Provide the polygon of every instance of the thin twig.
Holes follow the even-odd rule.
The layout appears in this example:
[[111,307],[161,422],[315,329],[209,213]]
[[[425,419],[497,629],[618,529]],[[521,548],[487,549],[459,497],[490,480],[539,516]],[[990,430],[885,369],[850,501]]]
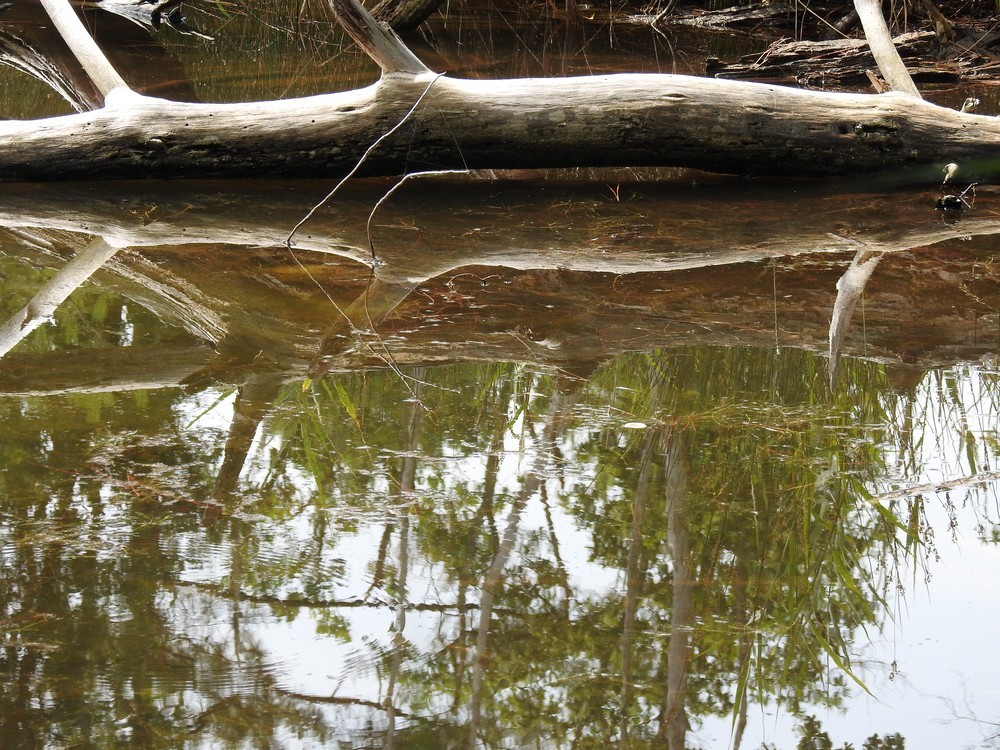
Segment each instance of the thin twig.
[[356,174],[372,152],[384,141],[400,128],[414,113],[431,88],[444,73],[440,73],[433,78],[403,118],[390,129],[373,142],[365,152],[357,163],[320,202],[313,206],[310,210],[292,229],[285,240],[286,247],[291,248],[294,235],[311,217],[333,197],[346,182]]
[[371,230],[372,222],[375,214],[380,207],[387,201],[389,197],[406,183],[411,178],[426,176],[432,176],[452,174],[461,174],[466,175],[470,173],[468,169],[460,170],[436,170],[408,173],[402,176],[400,180],[387,191],[375,204],[370,213],[366,226],[366,231],[373,263],[377,263],[377,258],[373,242]]

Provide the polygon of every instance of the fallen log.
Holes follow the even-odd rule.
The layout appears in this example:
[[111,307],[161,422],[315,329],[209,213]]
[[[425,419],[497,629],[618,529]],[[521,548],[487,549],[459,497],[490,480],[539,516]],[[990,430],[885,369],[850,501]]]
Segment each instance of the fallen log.
[[[764,52],[743,56],[735,62],[725,62],[716,58],[709,58],[706,66],[708,74],[719,78],[776,81],[795,81],[806,86],[819,81],[826,85],[866,85],[866,71],[877,67],[866,39],[843,39],[816,41],[781,39],[774,42]],[[925,82],[929,81],[958,80],[962,77],[962,68],[954,61],[938,60],[926,61],[934,56],[935,34],[929,31],[903,33],[893,38],[893,44],[914,80]]]
[[[738,80],[752,80],[782,83],[794,82],[802,86],[815,88],[834,87],[860,87],[868,84],[867,74],[877,66],[866,40],[846,38],[820,41],[791,40],[786,38],[775,41],[764,52],[745,55],[732,62],[710,57],[705,67],[709,76]],[[970,41],[968,47],[956,47],[942,54],[934,31],[916,31],[901,34],[893,38],[894,48],[904,62],[911,78],[918,83],[952,83],[986,78],[996,74],[996,61],[976,51],[975,40]]]
[[618,75],[569,78],[484,81],[455,79],[431,73],[388,29],[376,23],[355,1],[331,0],[345,26],[384,70],[380,81],[364,89],[301,99],[233,104],[192,104],[142,97],[119,84],[105,66],[87,57],[105,81],[106,107],[96,111],[42,120],[0,122],[0,178],[11,180],[258,177],[336,177],[353,170],[377,138],[392,131],[365,157],[357,175],[392,175],[439,169],[682,166],[729,174],[815,176],[909,169],[911,178],[937,180],[944,163],[957,162],[981,180],[1000,174],[1000,122],[995,118],[955,112],[900,93],[869,95],[805,91],[771,85],[671,75]]

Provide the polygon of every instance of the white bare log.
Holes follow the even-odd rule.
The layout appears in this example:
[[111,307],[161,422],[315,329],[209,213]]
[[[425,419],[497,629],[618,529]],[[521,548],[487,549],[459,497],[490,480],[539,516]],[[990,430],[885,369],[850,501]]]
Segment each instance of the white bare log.
[[[940,181],[939,171],[947,162],[961,163],[965,174],[994,175],[1000,163],[1000,120],[938,107],[903,94],[865,95],[804,91],[779,86],[670,75],[631,74],[577,78],[480,81],[439,78],[406,125],[369,155],[359,175],[387,175],[432,169],[633,166],[684,166],[731,174],[816,176],[933,167],[922,176]],[[387,77],[365,89],[302,99],[241,104],[190,104],[138,98],[131,106],[34,121],[0,122],[0,178],[29,180],[101,178],[334,177],[349,173],[374,140],[401,121],[432,80],[431,75]]]
[[[807,91],[771,85],[671,75],[619,75],[553,79],[465,80],[434,76],[387,28],[374,21],[355,0],[328,0],[349,32],[383,68],[381,81],[365,89],[302,99],[234,104],[192,104],[145,98],[129,92],[72,12],[61,29],[80,57],[111,104],[128,103],[93,112],[28,122],[0,121],[0,179],[27,180],[76,179],[306,177],[339,178],[354,171],[364,155],[358,175],[396,175],[430,170],[682,166],[729,174],[801,176],[840,175],[915,169],[908,177],[933,182],[946,162],[960,163],[964,174],[987,180],[1000,170],[1000,121],[926,104],[911,92],[875,96]],[[43,0],[57,18],[69,9],[66,0]]]
[[380,66],[384,75],[405,74],[417,75],[431,72],[402,42],[391,28],[373,18],[357,0],[327,0],[329,6],[351,38]]

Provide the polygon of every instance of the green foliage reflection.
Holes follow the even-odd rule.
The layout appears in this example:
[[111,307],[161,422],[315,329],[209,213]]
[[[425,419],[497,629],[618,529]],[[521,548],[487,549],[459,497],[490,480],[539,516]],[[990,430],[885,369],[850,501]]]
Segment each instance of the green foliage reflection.
[[[897,392],[877,364],[847,363],[849,388],[829,390],[825,362],[807,353],[699,348],[621,356],[583,381],[510,363],[338,374],[306,385],[259,378],[229,393],[169,391],[3,399],[1,417],[18,428],[0,440],[8,471],[0,479],[5,574],[2,579],[3,742],[32,726],[29,743],[80,741],[113,746],[142,736],[151,747],[238,746],[248,738],[296,736],[389,744],[436,733],[458,746],[537,742],[544,746],[678,747],[703,720],[725,716],[742,735],[752,704],[780,702],[791,715],[842,704],[866,673],[853,657],[856,641],[884,626],[888,602],[909,579],[905,570],[930,550],[925,497],[878,500],[875,495],[925,462],[912,435],[939,442],[953,438],[965,470],[992,464],[995,435],[976,420],[996,403],[988,376],[971,402],[972,373],[950,372],[955,387],[938,389],[933,375],[917,391]],[[310,628],[318,648],[348,655],[316,668],[330,679],[329,693],[296,686],[296,671],[272,654],[292,626]]]

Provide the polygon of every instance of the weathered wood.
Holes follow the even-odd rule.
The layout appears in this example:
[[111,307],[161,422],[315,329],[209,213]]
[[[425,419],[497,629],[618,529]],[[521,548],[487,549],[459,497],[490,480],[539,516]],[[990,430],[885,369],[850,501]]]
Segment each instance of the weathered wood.
[[105,11],[121,16],[138,25],[154,29],[166,25],[182,33],[202,36],[188,27],[181,9],[182,0],[82,0],[83,6],[93,6]]
[[378,20],[387,24],[394,30],[401,33],[411,31],[428,18],[443,4],[444,0],[380,0],[371,9],[372,15]]
[[107,59],[66,0],[39,0],[55,26],[100,92],[106,98],[113,90],[128,90],[128,86]]
[[352,38],[380,67],[385,75],[408,74],[417,76],[431,71],[403,44],[389,26],[376,20],[357,3],[350,0],[327,0],[332,11]]
[[714,30],[733,30],[743,28],[757,28],[770,22],[793,17],[797,11],[793,3],[772,2],[767,4],[759,4],[748,7],[731,7],[719,9],[701,10],[687,14],[667,15],[661,11],[654,19],[654,23],[689,26]]
[[[781,39],[771,44],[765,52],[746,55],[734,62],[726,62],[710,57],[707,66],[708,74],[716,77],[773,81],[792,81],[807,85],[814,83],[864,86],[868,79],[865,73],[875,68],[876,63],[866,40],[844,38],[820,41]],[[893,44],[914,80],[927,81],[958,81],[965,72],[972,72],[973,67],[962,67],[954,61],[936,59],[932,45],[936,44],[936,35],[928,30],[901,34],[893,38]]]
[[346,174],[374,140],[401,120],[430,85],[426,98],[407,124],[370,155],[358,175],[387,175],[431,169],[615,166],[685,166],[723,173],[814,176],[932,167],[924,176],[933,180],[944,163],[957,162],[988,176],[997,174],[1000,161],[1000,123],[996,118],[959,113],[895,93],[876,96],[803,91],[771,85],[667,75],[619,75],[578,78],[475,81],[425,76],[389,77],[366,89],[303,99],[241,104],[188,104],[144,98],[125,107],[29,122],[0,122],[0,178],[21,180],[165,177],[330,177]]
[[819,176],[917,168],[916,177],[933,181],[944,163],[957,162],[983,180],[1000,173],[1000,122],[993,118],[953,112],[900,93],[877,96],[801,91],[778,86],[669,75],[621,75],[572,78],[480,81],[433,76],[390,30],[374,21],[355,0],[328,0],[349,31],[384,68],[381,81],[365,89],[304,99],[236,104],[188,104],[138,97],[108,79],[101,91],[128,93],[100,111],[37,121],[0,123],[0,178],[23,180],[102,178],[337,177],[350,173],[375,141],[407,120],[366,157],[358,175],[391,175],[439,169],[686,166],[717,172],[754,175]]
[[854,0],[854,4],[873,55],[885,80],[893,90],[919,98],[921,96],[893,44],[891,36],[882,13],[880,0]]

